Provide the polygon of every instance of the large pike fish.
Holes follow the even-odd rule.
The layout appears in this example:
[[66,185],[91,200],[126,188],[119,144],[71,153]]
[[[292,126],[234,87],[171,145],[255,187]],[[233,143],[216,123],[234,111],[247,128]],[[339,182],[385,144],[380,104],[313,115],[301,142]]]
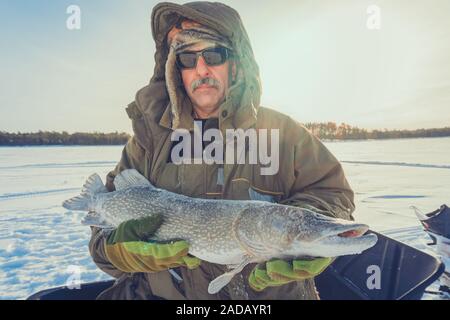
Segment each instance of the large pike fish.
[[314,257],[335,257],[343,255],[358,254],[375,245],[377,238],[374,234],[365,235],[368,225],[328,217],[311,210],[261,201],[250,201],[199,199],[174,193],[154,187],[150,182],[135,169],[122,171],[114,180],[116,192],[108,192],[97,173],[89,177],[84,186],[80,195],[64,202],[65,209],[90,211],[83,221],[84,224],[107,229],[114,228],[124,221],[159,214],[163,214],[163,223],[151,240],[166,241],[181,239],[188,241],[190,245],[189,253],[208,262],[230,266],[231,270],[213,280],[207,289],[210,294],[218,293],[238,273],[248,264],[267,261],[273,258]]

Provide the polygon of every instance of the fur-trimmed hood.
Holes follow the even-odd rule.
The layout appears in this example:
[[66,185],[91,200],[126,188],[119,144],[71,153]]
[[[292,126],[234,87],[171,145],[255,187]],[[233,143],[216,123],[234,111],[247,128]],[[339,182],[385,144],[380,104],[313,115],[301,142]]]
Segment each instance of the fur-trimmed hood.
[[[152,14],[152,33],[156,46],[154,74],[149,84],[137,92],[136,100],[128,110],[131,119],[138,113],[139,118],[143,117],[147,125],[153,126],[155,121],[161,126],[172,129],[183,128],[192,130],[192,106],[189,98],[184,91],[180,80],[177,90],[178,105],[172,109],[166,83],[166,66],[169,50],[167,42],[167,34],[181,17],[198,22],[202,25],[214,30],[229,40],[233,48],[237,64],[238,72],[237,80],[227,93],[225,101],[220,108],[219,126],[223,130],[230,128],[240,128],[245,129],[251,127],[256,121],[257,110],[260,104],[261,88],[259,69],[254,57],[249,38],[238,13],[233,9],[223,4],[215,2],[193,2],[180,5],[172,3],[164,2],[154,7]],[[139,134],[135,128],[135,136]]]

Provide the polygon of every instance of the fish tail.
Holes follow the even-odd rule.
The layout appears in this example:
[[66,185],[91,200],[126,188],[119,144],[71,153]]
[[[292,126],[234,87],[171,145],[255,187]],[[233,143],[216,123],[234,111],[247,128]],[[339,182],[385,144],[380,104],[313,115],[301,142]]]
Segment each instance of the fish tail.
[[72,210],[89,211],[92,206],[92,201],[95,194],[108,192],[107,190],[98,174],[93,174],[88,178],[83,186],[82,190],[80,195],[67,200],[63,202],[62,206],[68,210]]

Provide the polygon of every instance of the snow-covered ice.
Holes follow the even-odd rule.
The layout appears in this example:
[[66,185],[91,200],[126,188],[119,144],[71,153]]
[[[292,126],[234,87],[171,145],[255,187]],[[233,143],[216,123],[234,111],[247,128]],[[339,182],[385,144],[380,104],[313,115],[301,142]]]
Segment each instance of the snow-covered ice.
[[[70,212],[61,207],[62,201],[77,194],[85,180],[90,174],[97,172],[103,177],[114,167],[123,149],[119,146],[74,147],[2,147],[0,151],[0,299],[23,299],[37,291],[52,287],[65,285],[76,269],[81,283],[109,279],[107,275],[97,269],[88,252],[90,229],[79,224],[84,213]],[[327,147],[341,160],[350,183],[356,194],[356,206],[355,218],[370,225],[375,230],[422,250],[433,253],[433,248],[426,245],[429,240],[409,206],[414,205],[425,212],[430,212],[445,203],[450,204],[450,138],[430,138],[380,141],[326,142]],[[434,297],[425,295],[425,299]]]
[[88,243],[90,235],[90,229],[80,224],[81,219],[85,214],[81,212],[69,212],[60,206],[62,201],[79,193],[82,183],[92,172],[97,172],[104,177],[115,165],[120,156],[121,147],[103,147],[36,147],[0,148],[0,231],[0,299],[23,299],[35,292],[46,288],[64,285],[74,274],[74,270],[79,271],[80,281],[85,282],[109,279],[107,275],[97,269],[88,252]]

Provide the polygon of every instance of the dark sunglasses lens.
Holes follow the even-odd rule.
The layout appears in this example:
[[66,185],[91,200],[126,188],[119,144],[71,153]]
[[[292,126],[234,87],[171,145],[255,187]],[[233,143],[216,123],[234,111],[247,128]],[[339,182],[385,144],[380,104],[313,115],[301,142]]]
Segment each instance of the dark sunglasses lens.
[[[215,48],[207,49],[202,52],[202,55],[207,65],[211,66],[215,66],[220,65],[226,62],[228,55],[227,49],[219,47]],[[197,61],[198,56],[196,52],[185,52],[177,54],[177,62],[180,68],[187,68],[191,69],[196,67]]]
[[203,56],[205,60],[206,63],[211,66],[221,65],[221,64],[225,63],[226,59],[226,50],[221,48],[215,48],[210,50],[204,51]]
[[178,56],[178,62],[181,67],[186,68],[194,68],[196,64],[196,61],[197,57],[195,53],[180,53]]

